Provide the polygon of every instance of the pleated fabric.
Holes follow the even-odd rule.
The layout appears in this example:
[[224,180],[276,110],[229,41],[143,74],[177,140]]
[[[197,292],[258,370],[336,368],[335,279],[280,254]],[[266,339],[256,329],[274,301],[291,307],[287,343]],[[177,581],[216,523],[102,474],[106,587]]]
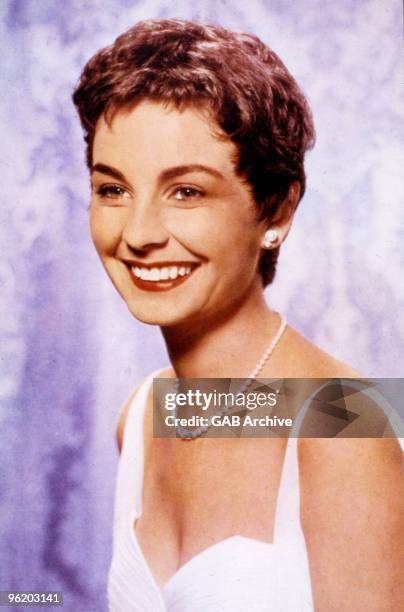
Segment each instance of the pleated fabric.
[[306,612],[314,609],[306,546],[300,522],[300,493],[297,448],[297,438],[290,438],[287,445],[281,479],[276,511],[273,543],[266,543],[239,535],[228,538],[213,545],[202,551],[182,566],[162,588],[157,585],[136,539],[134,524],[141,512],[144,460],[143,422],[148,394],[153,380],[160,372],[153,372],[142,384],[130,406],[127,418],[117,478],[113,534],[113,554],[108,583],[109,612]]

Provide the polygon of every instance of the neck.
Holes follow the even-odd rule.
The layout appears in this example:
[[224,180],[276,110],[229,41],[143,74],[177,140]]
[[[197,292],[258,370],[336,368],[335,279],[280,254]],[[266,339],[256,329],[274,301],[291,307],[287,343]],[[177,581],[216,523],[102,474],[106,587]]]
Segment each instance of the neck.
[[169,356],[177,377],[192,378],[227,377],[242,378],[249,375],[274,336],[279,326],[279,316],[270,310],[265,301],[262,290],[242,304],[214,319],[206,319],[192,322],[180,327],[161,328],[166,343]]

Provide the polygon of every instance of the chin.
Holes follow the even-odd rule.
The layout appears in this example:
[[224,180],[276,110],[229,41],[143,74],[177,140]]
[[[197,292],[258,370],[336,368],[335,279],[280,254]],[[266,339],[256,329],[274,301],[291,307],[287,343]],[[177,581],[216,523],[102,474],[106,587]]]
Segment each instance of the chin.
[[184,313],[186,312],[181,313],[174,307],[169,308],[167,304],[165,307],[159,308],[150,306],[148,307],[139,307],[139,304],[133,305],[127,303],[128,309],[135,319],[143,323],[149,325],[153,325],[161,327],[174,327],[188,322],[192,322],[193,317],[190,312]]

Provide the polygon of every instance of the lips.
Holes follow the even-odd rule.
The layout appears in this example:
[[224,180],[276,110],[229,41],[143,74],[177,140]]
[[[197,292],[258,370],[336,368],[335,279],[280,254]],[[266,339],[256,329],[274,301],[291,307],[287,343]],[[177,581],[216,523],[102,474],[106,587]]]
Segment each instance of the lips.
[[129,267],[132,279],[134,283],[138,288],[149,291],[165,291],[178,286],[187,280],[197,266],[196,262],[164,262],[152,264],[141,264],[137,262],[126,262]]

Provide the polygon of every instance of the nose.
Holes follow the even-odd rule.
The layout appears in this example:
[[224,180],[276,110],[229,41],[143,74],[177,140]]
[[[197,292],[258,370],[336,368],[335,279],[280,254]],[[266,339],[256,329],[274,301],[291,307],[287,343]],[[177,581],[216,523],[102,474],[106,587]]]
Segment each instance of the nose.
[[124,227],[121,236],[123,245],[131,251],[140,254],[145,254],[151,250],[157,248],[161,248],[167,244],[169,237],[169,233],[165,224],[162,211],[158,204],[148,202],[143,204],[138,204],[128,209]]

